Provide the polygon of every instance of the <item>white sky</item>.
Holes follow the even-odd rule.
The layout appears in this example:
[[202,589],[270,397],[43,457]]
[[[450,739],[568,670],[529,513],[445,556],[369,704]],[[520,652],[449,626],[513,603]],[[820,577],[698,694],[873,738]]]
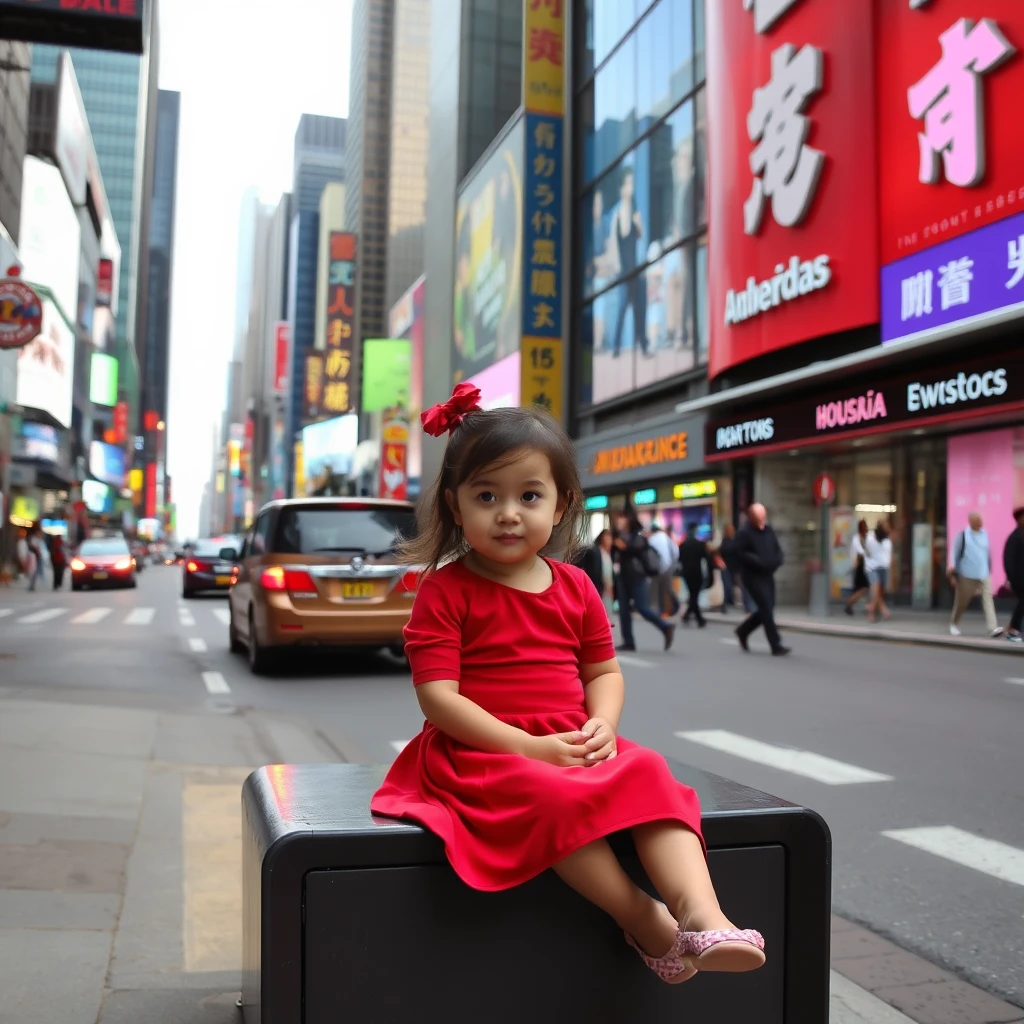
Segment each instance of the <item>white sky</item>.
[[352,0],[205,0],[200,4],[162,0],[159,87],[182,93],[171,321],[171,355],[168,427],[168,461],[180,537],[195,536],[203,487],[210,478],[214,424],[219,423],[226,396],[226,366],[233,345],[238,227],[241,196],[248,187],[258,186],[265,202],[274,202],[291,187],[294,133],[301,113],[347,116]]

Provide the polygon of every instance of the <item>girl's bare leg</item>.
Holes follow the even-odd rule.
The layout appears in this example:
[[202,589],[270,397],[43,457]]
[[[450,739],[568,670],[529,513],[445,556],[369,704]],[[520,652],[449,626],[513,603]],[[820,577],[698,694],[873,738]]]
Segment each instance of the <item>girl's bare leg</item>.
[[624,930],[629,932],[644,951],[653,958],[665,955],[673,946],[678,924],[665,904],[651,897],[637,886],[625,872],[606,840],[601,839],[587,845],[553,866],[561,879],[591,902],[609,914]]

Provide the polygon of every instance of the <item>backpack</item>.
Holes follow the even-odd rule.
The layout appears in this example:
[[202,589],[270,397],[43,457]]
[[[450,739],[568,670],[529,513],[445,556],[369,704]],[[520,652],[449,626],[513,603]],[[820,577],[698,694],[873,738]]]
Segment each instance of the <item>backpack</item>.
[[657,552],[645,539],[644,546],[640,559],[642,566],[647,577],[656,577],[660,575],[662,571],[662,567],[660,555]]

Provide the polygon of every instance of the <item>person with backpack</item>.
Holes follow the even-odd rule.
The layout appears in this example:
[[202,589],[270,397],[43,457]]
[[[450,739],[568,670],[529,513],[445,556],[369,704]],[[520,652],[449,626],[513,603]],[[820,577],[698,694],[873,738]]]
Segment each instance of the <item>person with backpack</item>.
[[632,609],[662,632],[666,651],[671,647],[675,632],[675,624],[664,620],[649,605],[650,579],[658,576],[661,570],[661,559],[657,552],[649,545],[635,514],[626,510],[616,513],[613,546],[619,567],[618,582],[618,595],[622,640],[617,649],[621,651],[636,651],[632,622]]
[[949,627],[950,635],[957,636],[961,635],[960,622],[972,599],[979,594],[989,636],[994,639],[1002,635],[1004,630],[998,625],[991,588],[991,555],[988,535],[983,528],[983,521],[980,513],[972,512],[968,518],[968,527],[960,532],[954,540],[952,551],[953,561],[948,571],[949,579],[955,590],[954,604]]

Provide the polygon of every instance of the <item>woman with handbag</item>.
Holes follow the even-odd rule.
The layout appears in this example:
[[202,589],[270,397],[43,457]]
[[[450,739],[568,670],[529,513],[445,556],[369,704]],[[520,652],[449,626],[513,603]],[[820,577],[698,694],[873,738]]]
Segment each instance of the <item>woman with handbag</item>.
[[852,591],[844,609],[846,614],[853,616],[856,603],[870,591],[870,584],[866,570],[866,555],[865,542],[868,535],[868,525],[865,519],[861,519],[851,545],[852,579]]

